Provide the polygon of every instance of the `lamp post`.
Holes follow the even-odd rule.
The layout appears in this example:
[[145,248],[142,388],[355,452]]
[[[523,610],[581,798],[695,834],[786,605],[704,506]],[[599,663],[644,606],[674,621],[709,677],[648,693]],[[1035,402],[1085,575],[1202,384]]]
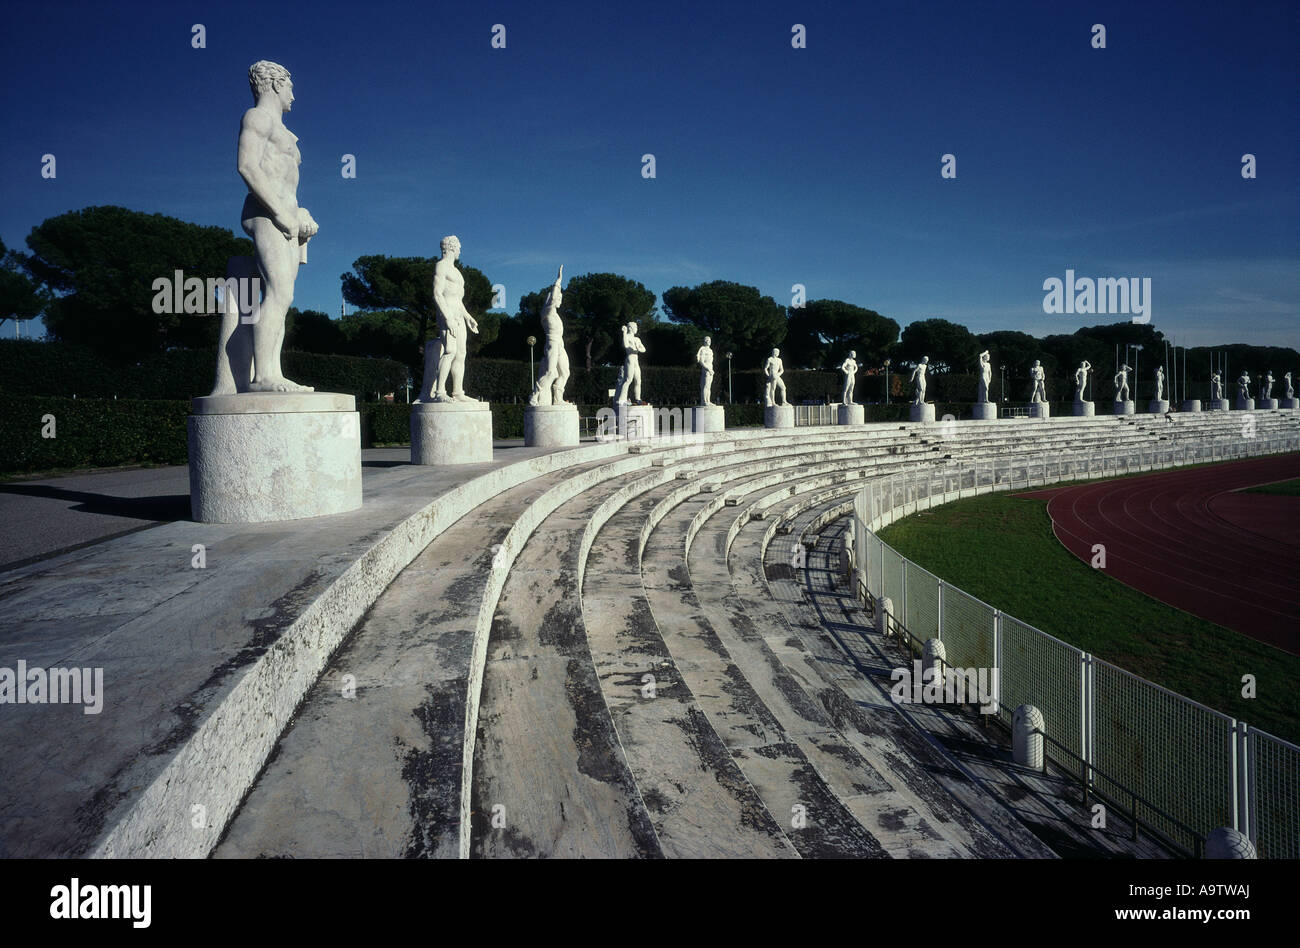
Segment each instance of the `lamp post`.
[[1143,344],[1130,344],[1126,346],[1126,362],[1127,358],[1128,350],[1135,350],[1134,363],[1134,376],[1133,397],[1136,403],[1138,399],[1138,387],[1140,383],[1139,366],[1140,353],[1143,347]]
[[413,385],[413,378],[408,371],[408,375],[405,386],[406,392],[406,403],[410,404],[410,391]]
[[999,392],[1001,401],[1006,402],[1005,389],[1005,365],[999,365],[1000,373],[1000,387]]
[[530,382],[535,381],[534,356],[533,348],[537,341],[535,336],[529,335],[526,340],[530,350]]
[[732,384],[732,361],[733,353],[728,350],[725,354],[728,364],[728,400],[729,404],[733,404]]
[[885,404],[890,405],[890,373],[891,359],[888,358],[884,360],[885,378]]

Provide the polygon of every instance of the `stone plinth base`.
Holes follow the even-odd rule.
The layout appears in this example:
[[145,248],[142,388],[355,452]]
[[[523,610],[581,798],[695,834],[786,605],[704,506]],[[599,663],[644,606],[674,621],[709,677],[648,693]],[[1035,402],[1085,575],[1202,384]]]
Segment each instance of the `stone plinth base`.
[[793,406],[786,404],[781,405],[765,406],[764,423],[766,428],[793,428],[795,423]]
[[411,405],[411,463],[419,465],[449,465],[490,462],[492,458],[492,418],[488,402],[418,402]]
[[1125,401],[1116,401],[1114,404],[1114,415],[1131,415],[1135,414],[1135,403],[1132,399]]
[[1154,414],[1164,414],[1170,410],[1170,401],[1162,399],[1154,399],[1149,402],[1149,413]]
[[579,414],[576,405],[556,405],[552,406],[526,406],[524,410],[524,436],[525,446],[534,447],[563,447],[576,446],[580,443],[579,426]]
[[865,410],[864,406],[856,404],[852,405],[844,405],[838,405],[837,418],[838,425],[859,425],[865,423]]
[[1210,400],[1209,405],[1212,410],[1226,411],[1230,410],[1230,403],[1228,399],[1224,398]]
[[696,433],[704,433],[721,432],[725,430],[725,410],[723,406],[717,405],[710,406],[698,406],[692,409],[691,430]]
[[935,421],[935,409],[933,403],[928,403],[918,404],[912,403],[910,407],[909,417],[911,422],[926,423],[931,423]]
[[1278,400],[1273,398],[1262,398],[1257,402],[1257,407],[1261,410],[1272,410],[1278,408]]
[[1095,404],[1090,401],[1083,402],[1077,401],[1073,403],[1072,415],[1078,417],[1091,417],[1095,415]]
[[1197,413],[1202,411],[1201,401],[1197,399],[1188,399],[1183,402],[1181,408],[1181,412],[1190,412]]
[[1284,409],[1300,409],[1300,398],[1292,397],[1290,398],[1282,398],[1280,401],[1280,407]]
[[1035,418],[1046,419],[1050,417],[1050,404],[1045,402],[1031,403],[1028,407],[1028,417]]
[[1255,400],[1252,398],[1246,398],[1244,399],[1239,397],[1235,400],[1234,407],[1237,410],[1242,410],[1249,411],[1255,409]]
[[196,521],[214,523],[255,523],[293,520],[344,512],[360,508],[362,501],[359,415],[352,395],[319,392],[301,393],[247,393],[193,399],[188,424],[189,472],[192,516]]
[[977,402],[972,407],[972,417],[976,420],[995,420],[997,417],[997,407],[996,403],[986,402]]
[[655,436],[655,410],[651,405],[634,405],[623,403],[615,406],[617,433],[620,438],[628,440],[651,438]]

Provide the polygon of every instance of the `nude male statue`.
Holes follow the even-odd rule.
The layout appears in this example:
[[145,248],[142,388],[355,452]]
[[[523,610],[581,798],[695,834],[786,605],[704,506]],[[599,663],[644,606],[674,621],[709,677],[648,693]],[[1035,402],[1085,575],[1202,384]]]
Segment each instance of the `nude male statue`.
[[713,359],[713,351],[711,347],[711,337],[706,336],[702,345],[697,352],[697,363],[701,368],[701,377],[700,386],[701,390],[700,401],[700,406],[712,406],[711,395],[711,387],[714,376]]
[[1039,360],[1035,360],[1030,373],[1031,379],[1033,383],[1033,389],[1031,395],[1031,403],[1039,403],[1046,402],[1045,383],[1045,372]]
[[563,325],[558,313],[562,298],[561,285],[564,266],[560,266],[557,277],[543,305],[542,324],[545,340],[545,346],[535,386],[529,400],[529,406],[572,405],[563,399],[563,391],[570,374],[569,358],[563,344]]
[[926,355],[915,367],[909,381],[915,384],[913,404],[921,405],[925,403],[926,382],[926,377],[929,361]]
[[625,351],[624,371],[620,379],[616,400],[617,404],[628,404],[629,389],[632,394],[631,404],[641,404],[641,376],[639,364],[639,354],[647,351],[637,336],[637,327],[635,322],[630,322],[622,328],[623,344]]
[[1271,400],[1271,392],[1274,382],[1274,378],[1270,369],[1261,382],[1261,400]]
[[844,380],[842,396],[842,405],[851,406],[855,404],[852,396],[856,381],[856,377],[859,367],[856,361],[856,351],[851,351],[840,367],[840,371],[844,374]]
[[989,386],[991,382],[991,362],[989,350],[986,350],[980,353],[979,358],[980,377],[977,401],[980,403],[988,403],[988,398]]
[[433,299],[437,315],[439,334],[437,338],[426,343],[424,388],[418,402],[478,402],[464,392],[463,377],[467,344],[467,330],[475,333],[479,331],[477,322],[464,306],[465,288],[463,274],[454,266],[462,248],[457,236],[449,235],[440,242],[441,256],[435,264],[433,283]]
[[1075,376],[1076,386],[1075,401],[1082,404],[1085,400],[1084,395],[1089,373],[1092,369],[1091,364],[1085,359],[1076,371]]
[[1129,390],[1128,373],[1132,370],[1124,363],[1119,369],[1113,379],[1113,384],[1116,390],[1115,397],[1115,402],[1125,402],[1129,400]]
[[786,388],[782,378],[783,372],[783,363],[779,356],[779,348],[773,348],[771,356],[765,361],[764,370],[766,376],[765,405],[769,407],[777,406],[776,393],[779,387],[781,398],[781,404],[788,404]]
[[1216,401],[1222,399],[1222,384],[1220,372],[1212,372],[1211,377],[1211,398]]
[[[301,159],[296,136],[285,127],[282,114],[291,110],[294,99],[290,74],[283,66],[264,60],[250,66],[248,77],[255,104],[242,117],[237,154],[237,169],[248,189],[241,216],[242,227],[255,244],[255,257],[240,256],[229,259],[222,322],[219,334],[216,381],[211,396],[246,392],[297,392],[313,390],[284,378],[280,365],[287,312],[291,305],[298,267],[306,261],[306,242],[318,232],[318,225],[296,199]],[[261,281],[262,297],[258,302],[254,293],[231,292],[240,282]],[[252,313],[240,315],[238,296],[254,300]]]
[[1164,371],[1162,366],[1158,366],[1155,376],[1156,388],[1155,400],[1160,401],[1164,400],[1164,384],[1165,378]]
[[1292,372],[1287,372],[1283,377],[1286,386],[1285,391],[1285,397],[1289,399],[1295,398],[1292,380]]
[[1247,371],[1243,371],[1242,375],[1238,378],[1238,397],[1243,401],[1250,399],[1250,386],[1251,380]]

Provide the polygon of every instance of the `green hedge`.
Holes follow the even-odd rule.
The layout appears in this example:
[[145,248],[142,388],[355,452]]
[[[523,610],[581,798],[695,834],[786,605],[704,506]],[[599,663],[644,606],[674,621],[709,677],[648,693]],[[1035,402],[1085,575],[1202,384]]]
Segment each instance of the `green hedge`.
[[[186,421],[190,406],[187,401],[37,397],[5,397],[0,403],[0,473],[11,474],[62,468],[108,467],[145,463],[184,464],[187,459]],[[43,438],[44,417],[53,415],[55,438]]]
[[[211,390],[215,371],[216,350],[173,350],[155,355],[135,365],[120,365],[104,361],[91,350],[67,343],[23,340],[0,340],[0,394],[81,397],[185,400],[207,394]],[[400,393],[408,374],[403,364],[390,360],[287,351],[282,354],[282,366],[287,376],[316,390],[352,394],[360,400],[374,399],[377,394]]]

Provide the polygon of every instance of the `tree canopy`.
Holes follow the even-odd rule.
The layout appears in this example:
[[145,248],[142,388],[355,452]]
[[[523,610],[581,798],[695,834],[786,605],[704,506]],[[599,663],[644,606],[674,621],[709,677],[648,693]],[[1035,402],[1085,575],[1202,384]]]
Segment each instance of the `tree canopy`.
[[973,372],[981,348],[978,340],[966,327],[942,318],[930,318],[911,323],[903,330],[897,353],[901,359],[913,363],[919,362],[922,357],[928,356],[933,367],[938,371]]
[[788,331],[784,344],[783,355],[789,365],[813,369],[837,368],[851,351],[856,351],[858,363],[869,366],[882,363],[899,337],[899,327],[896,322],[872,310],[842,301],[821,299],[807,302],[802,308],[791,308],[789,312]]
[[732,351],[742,365],[760,365],[771,349],[784,341],[787,329],[785,308],[774,301],[772,297],[762,295],[757,288],[728,281],[712,281],[692,287],[674,286],[663,294],[664,307],[671,321],[693,325],[712,338],[713,347],[720,352]]
[[8,251],[0,240],[0,325],[9,320],[30,320],[41,314],[52,298],[50,294],[44,290],[22,270],[25,261],[23,255],[16,251]]
[[[639,282],[613,273],[592,273],[572,277],[564,288],[560,310],[566,345],[583,354],[588,369],[601,362],[622,360],[620,327],[630,321],[638,322],[638,333],[643,333],[658,320],[655,295]],[[542,338],[541,309],[551,285],[523,296],[519,302],[518,316],[523,334]]]

